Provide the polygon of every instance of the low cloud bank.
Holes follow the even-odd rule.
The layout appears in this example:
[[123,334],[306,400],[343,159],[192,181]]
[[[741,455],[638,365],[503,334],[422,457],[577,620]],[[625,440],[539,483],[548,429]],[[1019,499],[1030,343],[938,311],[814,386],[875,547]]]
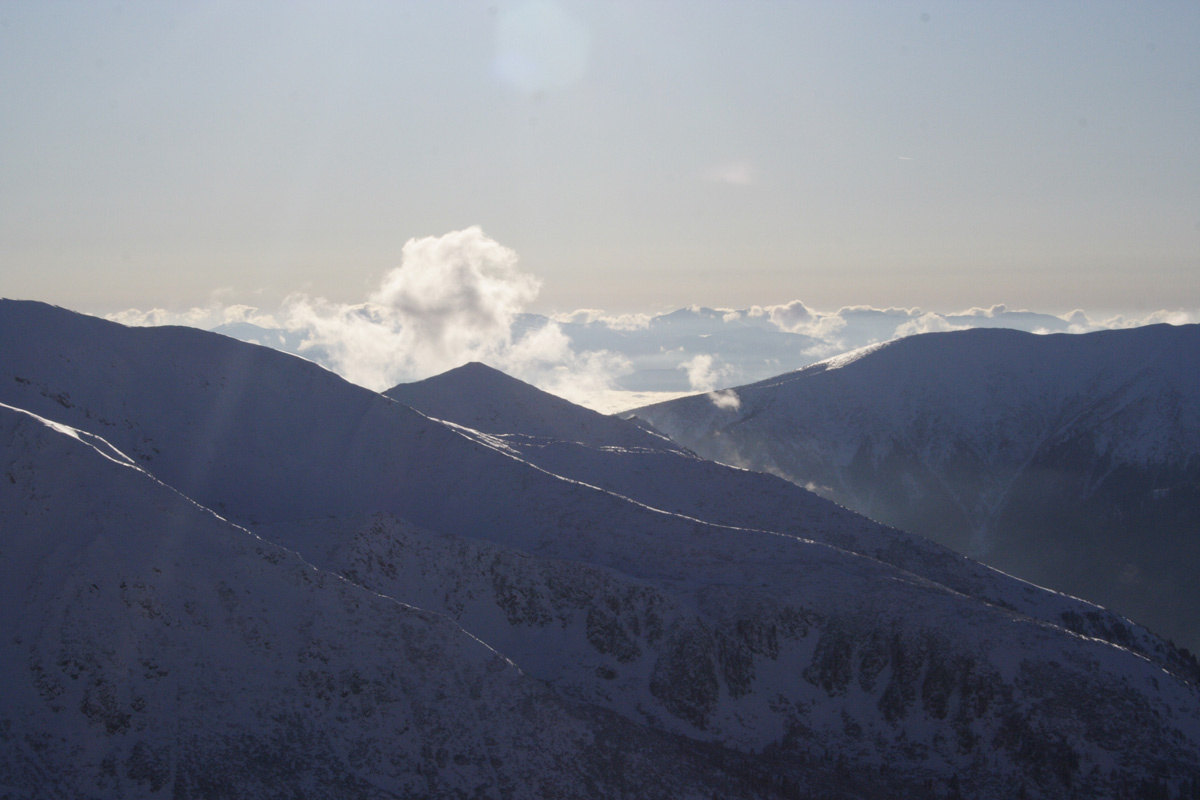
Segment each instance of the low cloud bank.
[[594,325],[598,324],[615,331],[634,331],[647,329],[653,319],[652,315],[636,313],[616,314],[609,314],[599,309],[578,309],[571,312],[551,315],[550,319],[556,322],[583,325]]
[[831,313],[815,310],[801,301],[742,309],[710,309],[693,306],[662,315],[610,314],[595,308],[544,317],[524,313],[540,292],[540,280],[519,268],[517,254],[473,227],[436,237],[412,239],[403,246],[399,266],[389,271],[363,302],[349,305],[299,293],[288,297],[275,312],[243,304],[218,303],[184,312],[126,310],[107,317],[128,325],[180,324],[215,330],[310,358],[356,383],[377,390],[440,373],[470,361],[481,361],[575,402],[613,413],[669,394],[704,393],[721,408],[736,410],[740,404],[737,394],[725,388],[771,377],[854,349],[908,335],[980,327],[1006,327],[1037,333],[1077,333],[1158,323],[1185,324],[1200,321],[1200,312],[1162,310],[1145,315],[1093,320],[1081,309],[1060,316],[995,305],[942,314],[915,308],[844,307]]
[[381,391],[399,383],[422,379],[471,361],[482,361],[572,400],[583,400],[593,393],[614,389],[610,378],[629,368],[627,358],[605,351],[576,352],[559,324],[552,320],[516,335],[514,322],[540,291],[540,280],[518,268],[517,253],[491,239],[478,226],[436,237],[412,239],[403,246],[400,265],[384,275],[378,287],[362,303],[346,304],[304,294],[289,295],[274,314],[246,305],[199,307],[182,313],[130,309],[107,318],[129,325],[183,324],[211,329],[306,356],[360,385]]
[[146,311],[135,309],[131,309],[106,315],[109,320],[131,326],[147,326],[178,325],[208,329],[230,324],[247,323],[266,328],[277,328],[281,327],[273,315],[261,313],[257,307],[241,304],[234,304],[226,306],[215,303],[205,308],[196,307],[184,312],[173,312],[158,308]]

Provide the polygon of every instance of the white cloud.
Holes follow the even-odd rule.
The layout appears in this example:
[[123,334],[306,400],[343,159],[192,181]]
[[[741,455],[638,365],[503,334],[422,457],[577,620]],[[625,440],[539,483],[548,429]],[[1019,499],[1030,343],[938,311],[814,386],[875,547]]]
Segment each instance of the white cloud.
[[504,372],[578,404],[592,406],[592,399],[616,391],[614,377],[630,371],[633,366],[626,356],[604,350],[578,352],[573,349],[569,339],[556,322],[552,322],[542,327],[531,331],[507,348],[498,352],[488,363]]
[[[520,270],[516,254],[473,227],[439,236],[409,240],[402,249],[400,265],[383,276],[378,287],[359,303],[345,304],[303,294],[290,295],[275,312],[266,312],[255,306],[229,303],[227,295],[216,293],[208,306],[181,311],[127,309],[107,318],[130,325],[182,324],[210,329],[227,323],[250,323],[269,330],[255,340],[307,356],[359,384],[379,391],[401,382],[422,379],[471,361],[482,361],[530,383],[584,405],[611,410],[663,398],[684,388],[675,369],[684,369],[691,392],[704,392],[720,408],[737,409],[741,398],[725,387],[759,380],[834,356],[831,367],[862,354],[861,348],[919,333],[1001,325],[1042,332],[1064,329],[1077,332],[1160,323],[1183,324],[1200,320],[1200,312],[1161,310],[1141,316],[1116,316],[1099,323],[1079,309],[1058,318],[1064,325],[1050,324],[1054,316],[1011,311],[1001,303],[948,315],[911,308],[844,307],[833,313],[816,311],[798,299],[782,304],[733,309],[689,307],[697,315],[684,326],[654,325],[651,314],[608,314],[600,309],[584,308],[552,317],[539,327],[513,326],[541,289],[537,278]],[[569,324],[598,324],[623,335],[590,338],[599,349],[578,351],[563,326]],[[779,332],[806,335],[811,340],[801,348]]]
[[901,324],[895,329],[894,337],[898,338],[923,333],[963,330],[971,326],[950,324],[942,315],[933,312],[929,312]]
[[920,316],[925,312],[919,307],[893,307],[881,308],[868,305],[852,305],[843,307],[838,310],[837,314],[843,316],[856,313],[864,313],[877,314],[892,317],[915,317]]
[[175,312],[160,308],[146,310],[130,309],[105,315],[106,319],[126,325],[138,327],[169,325],[179,325],[209,329],[225,324],[240,322],[246,322],[268,328],[280,327],[273,315],[260,313],[257,307],[241,304],[236,304],[225,306],[215,301],[207,307],[194,307],[184,312]]
[[989,318],[993,318],[1003,314],[1009,310],[1005,304],[995,304],[988,308],[975,307],[962,311],[950,314],[947,316],[972,316]]
[[401,381],[426,377],[476,359],[499,365],[511,359],[523,364],[564,358],[565,337],[554,338],[554,331],[529,333],[521,342],[513,343],[511,329],[514,319],[539,292],[539,280],[518,270],[516,253],[486,236],[478,226],[436,237],[412,239],[403,246],[400,266],[388,272],[364,304],[339,304],[298,294],[285,299],[281,312],[282,327],[306,335],[300,350],[321,349],[331,368],[353,382],[381,391]]
[[569,312],[561,312],[550,315],[551,319],[557,322],[571,324],[590,324],[600,319],[604,316],[605,312],[600,309],[582,308]]
[[730,389],[709,392],[708,397],[718,409],[735,411],[740,409],[741,403],[740,398],[734,390]]
[[139,327],[169,325],[181,325],[208,328],[220,324],[220,311],[196,307],[184,312],[174,312],[159,308],[147,310],[130,309],[109,314],[105,318],[125,325]]
[[607,412],[621,410],[640,404],[619,398],[631,393],[618,391],[613,382],[613,377],[629,371],[631,364],[627,357],[606,351],[589,351],[581,353],[571,352],[563,362],[558,364],[544,364],[540,370],[514,370],[510,373],[547,391],[581,405],[596,408],[602,405]]
[[401,265],[388,273],[377,290],[369,297],[369,303],[382,309],[408,332],[410,340],[422,350],[438,356],[489,347],[495,342],[507,339],[513,319],[540,291],[540,282],[533,276],[517,271],[517,253],[486,236],[478,226],[440,236],[409,240],[403,247]]
[[568,338],[557,323],[552,322],[539,328],[531,330],[507,348],[499,353],[499,361],[520,372],[524,372],[567,363],[575,356]]
[[[263,314],[256,307],[240,304],[193,309],[180,313],[157,309],[143,312],[133,309],[109,316],[116,321],[136,325],[183,324],[208,328],[231,322],[249,322],[299,336],[301,354],[319,355],[321,363],[355,383],[377,390],[433,375],[471,361],[481,361],[573,401],[586,403],[589,397],[616,392],[614,377],[632,369],[628,357],[602,350],[576,353],[559,324],[553,320],[514,339],[513,322],[539,292],[540,281],[519,269],[517,255],[475,227],[438,236],[410,240],[403,246],[400,265],[388,272],[364,303],[346,304],[297,293],[286,298],[275,315]],[[646,328],[649,315],[610,315],[586,308],[567,317],[573,321],[599,320],[616,329]]]
[[137,309],[130,309],[105,315],[105,319],[125,325],[137,327],[176,324],[173,320],[176,315],[162,308],[156,308],[145,311]]
[[1140,317],[1127,317],[1123,315],[1115,316],[1099,324],[1104,328],[1119,329],[1138,327],[1155,324],[1185,325],[1200,321],[1200,311],[1190,312],[1179,310],[1159,310]]
[[717,384],[728,376],[728,369],[714,366],[714,357],[709,354],[699,354],[677,365],[687,372],[689,384],[694,391],[703,392],[710,392],[714,390]]
[[234,304],[224,307],[221,311],[222,322],[226,324],[239,323],[247,323],[266,328],[280,327],[273,315],[261,313],[258,307],[241,304]]
[[639,313],[631,313],[610,315],[602,310],[587,308],[565,313],[551,314],[551,319],[557,322],[576,324],[589,324],[598,322],[613,330],[629,331],[647,329],[653,317],[649,314]]
[[1084,311],[1079,308],[1067,314],[1060,317],[1069,324],[1068,332],[1073,333],[1079,333],[1088,332],[1096,329]]
[[794,300],[787,304],[769,307],[768,313],[771,320],[782,330],[789,332],[797,332],[800,328],[808,326],[816,319],[816,315],[801,300]]
[[846,325],[846,319],[841,316],[840,312],[836,314],[824,314],[812,310],[799,300],[794,300],[786,304],[763,307],[754,306],[750,311],[750,316],[766,315],[780,330],[790,333],[802,334],[823,340],[832,345],[838,345],[837,335]]

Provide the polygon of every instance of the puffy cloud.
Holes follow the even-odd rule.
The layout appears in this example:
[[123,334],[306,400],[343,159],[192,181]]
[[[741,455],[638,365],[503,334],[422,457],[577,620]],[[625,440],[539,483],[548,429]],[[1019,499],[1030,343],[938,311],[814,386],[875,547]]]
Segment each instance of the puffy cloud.
[[653,317],[649,314],[639,313],[631,313],[610,315],[602,310],[589,308],[551,315],[551,319],[557,322],[575,324],[590,324],[599,322],[612,330],[627,331],[640,330],[648,328]]
[[996,304],[988,308],[975,307],[948,315],[949,316],[972,316],[990,318],[994,318],[1007,312],[1009,308],[1004,304]]
[[379,391],[393,386],[392,378],[401,375],[410,355],[404,352],[405,341],[402,332],[387,315],[379,309],[364,304],[350,305],[333,303],[322,298],[310,298],[304,295],[293,295],[285,300],[281,315],[284,328],[304,336],[299,351],[307,354],[324,353],[323,364],[353,382]]
[[699,354],[677,365],[686,371],[689,383],[692,389],[699,392],[710,392],[714,390],[717,384],[728,376],[728,369],[714,366],[714,357],[709,354]]
[[718,409],[735,411],[740,409],[741,403],[740,398],[734,390],[729,389],[718,391],[713,391],[708,393],[708,397]]
[[[287,297],[274,315],[261,313],[256,307],[237,304],[194,308],[184,312],[131,309],[108,316],[115,321],[132,325],[180,324],[211,329],[230,322],[247,322],[292,335],[300,351],[357,384],[381,391],[400,382],[421,379],[476,359],[576,402],[604,393],[617,394],[613,377],[631,371],[630,359],[601,349],[577,353],[556,320],[514,336],[514,321],[537,296],[541,282],[518,268],[517,254],[485,235],[478,226],[440,236],[412,239],[404,245],[399,266],[388,272],[363,303],[347,304],[299,293]],[[600,321],[612,328],[630,330],[647,327],[649,315],[609,315],[587,308],[568,316],[572,321]]]
[[574,356],[570,341],[558,324],[552,322],[541,327],[528,331],[525,335],[497,354],[499,362],[506,365],[515,371],[523,373],[548,367],[556,367],[569,362]]
[[[627,398],[631,393],[617,390],[612,379],[630,370],[631,362],[624,356],[606,351],[588,351],[580,353],[570,351],[562,362],[555,364],[544,363],[536,370],[513,369],[510,373],[538,386],[542,389],[576,403],[610,413],[643,404]],[[503,371],[510,371],[501,365]]]
[[942,315],[933,312],[929,312],[901,324],[895,330],[894,337],[899,338],[922,333],[939,332],[965,329],[970,326],[950,324]]
[[796,333],[798,329],[809,325],[816,319],[816,315],[801,300],[794,300],[787,304],[770,307],[769,312],[770,319],[782,330]]
[[1200,321],[1200,311],[1190,312],[1179,310],[1158,310],[1141,317],[1127,317],[1123,315],[1117,315],[1101,323],[1101,327],[1112,329],[1132,328],[1155,324],[1185,325]]
[[[262,314],[256,307],[245,305],[212,306],[179,313],[156,309],[144,312],[133,309],[109,316],[117,322],[139,325],[183,324],[211,328],[230,322],[248,322],[294,335],[300,339],[299,350],[355,383],[377,390],[436,374],[470,361],[481,361],[573,401],[586,403],[589,397],[615,392],[614,377],[632,369],[628,357],[602,350],[576,352],[558,322],[551,320],[514,338],[513,323],[540,290],[540,281],[519,269],[517,254],[490,238],[477,226],[439,236],[414,239],[404,245],[399,266],[389,271],[364,302],[349,305],[297,293],[286,298],[275,315]],[[608,315],[586,308],[569,316],[572,321],[601,321],[615,329],[638,329],[649,325],[649,315]]]
[[766,316],[778,329],[790,333],[801,334],[828,341],[827,343],[836,345],[837,334],[845,328],[847,321],[841,314],[823,314],[812,310],[799,300],[794,300],[786,304],[763,307],[755,306],[749,311],[750,316]]
[[479,226],[441,236],[410,240],[403,247],[401,265],[387,274],[368,302],[377,307],[403,332],[414,353],[421,359],[455,360],[463,353],[485,353],[493,348],[507,344],[513,319],[540,291],[540,282],[532,276],[518,271],[516,253],[484,235]]
[[1071,333],[1081,333],[1090,331],[1095,329],[1093,325],[1085,312],[1079,308],[1061,317],[1069,326],[1068,331]]
[[399,266],[388,272],[364,304],[339,304],[298,294],[285,299],[281,312],[282,326],[306,336],[300,351],[319,350],[330,367],[354,383],[381,390],[402,381],[426,377],[476,359],[499,365],[510,362],[528,365],[541,360],[562,360],[568,348],[559,330],[529,332],[520,342],[512,342],[512,322],[540,290],[539,280],[518,270],[516,254],[474,227],[437,237],[414,238],[404,245]]
[[568,312],[563,312],[552,314],[551,319],[560,323],[585,325],[598,321],[604,317],[605,312],[601,309],[583,308]]
[[106,319],[129,326],[142,327],[169,325],[178,325],[210,329],[225,324],[245,322],[269,328],[281,327],[273,315],[260,313],[257,307],[241,304],[236,304],[225,306],[215,301],[207,307],[194,307],[184,312],[175,312],[160,308],[146,310],[130,309],[105,315]]
[[201,315],[193,312],[204,312],[204,309],[194,308],[188,312],[178,313],[159,308],[147,310],[130,309],[105,315],[106,319],[128,326],[143,327],[178,324],[199,327],[209,327]]

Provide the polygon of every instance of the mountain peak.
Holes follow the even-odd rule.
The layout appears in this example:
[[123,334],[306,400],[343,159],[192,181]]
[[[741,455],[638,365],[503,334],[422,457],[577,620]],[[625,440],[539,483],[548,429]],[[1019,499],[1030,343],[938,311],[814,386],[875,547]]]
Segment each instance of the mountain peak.
[[1200,479],[1200,325],[1160,325],[1078,334],[1037,334],[994,328],[925,333],[859,349],[784,375],[734,388],[741,405],[722,409],[703,396],[671,401],[633,411],[679,444],[704,457],[777,474],[871,518],[933,539],[1018,577],[1114,608],[1194,649],[1200,647],[1200,593],[1190,578],[1197,564],[1194,532]]
[[431,416],[491,434],[517,434],[598,445],[619,445],[661,448],[664,444],[662,439],[647,433],[635,423],[613,417],[579,406],[480,362],[470,362],[446,372],[417,382],[400,384],[384,392],[386,396]]
[[534,387],[508,375],[499,369],[479,361],[471,361],[433,377],[424,380],[429,381],[460,381],[464,380],[477,381],[487,381],[514,387],[523,386],[539,391]]

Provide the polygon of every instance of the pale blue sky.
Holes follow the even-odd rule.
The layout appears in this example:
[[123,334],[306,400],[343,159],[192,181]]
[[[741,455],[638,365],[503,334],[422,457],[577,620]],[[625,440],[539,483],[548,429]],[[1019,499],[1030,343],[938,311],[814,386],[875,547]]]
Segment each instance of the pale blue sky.
[[267,305],[298,289],[344,303],[361,300],[397,262],[405,240],[476,226],[520,255],[521,267],[544,281],[536,310],[644,311],[693,303],[734,308],[799,299],[813,307],[915,305],[944,311],[999,302],[1057,312],[1200,308],[1200,2],[1006,2],[970,3],[546,2],[277,3],[0,2],[0,295],[38,299],[90,311],[202,305],[213,299]]

